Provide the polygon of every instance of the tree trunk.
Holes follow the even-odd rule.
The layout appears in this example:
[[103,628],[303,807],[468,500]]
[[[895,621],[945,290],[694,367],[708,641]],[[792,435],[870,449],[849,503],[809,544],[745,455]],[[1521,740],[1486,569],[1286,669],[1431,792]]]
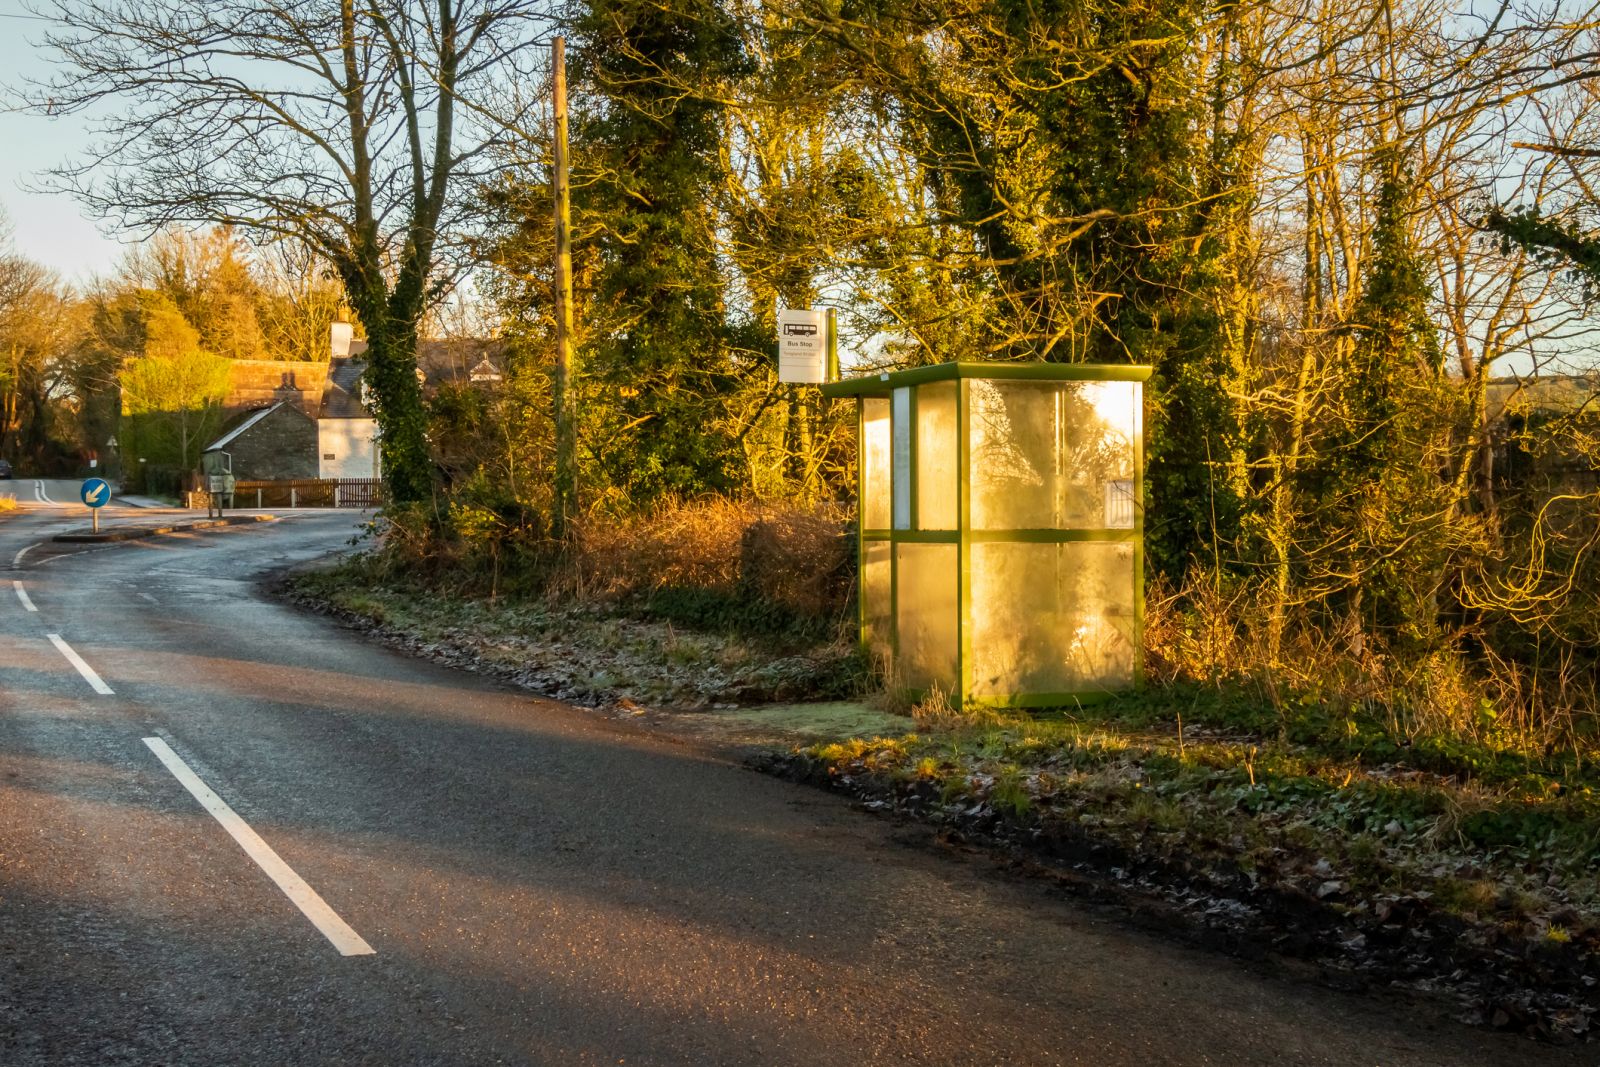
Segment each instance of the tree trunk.
[[421,314],[420,286],[414,295],[407,291],[404,273],[392,294],[381,281],[374,285],[359,277],[345,280],[368,336],[367,369],[378,424],[382,475],[389,502],[410,504],[432,496],[432,467],[426,437],[426,420],[417,365],[418,324]]

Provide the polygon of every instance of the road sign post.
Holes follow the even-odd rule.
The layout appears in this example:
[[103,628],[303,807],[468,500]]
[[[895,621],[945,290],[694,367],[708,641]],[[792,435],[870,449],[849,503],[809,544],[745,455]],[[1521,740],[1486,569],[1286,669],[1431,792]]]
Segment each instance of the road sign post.
[[83,503],[91,509],[94,533],[99,533],[99,509],[109,502],[111,491],[109,483],[101,478],[95,477],[84,480],[80,489],[80,497]]
[[567,92],[564,37],[556,36],[552,42],[553,99],[552,190],[554,195],[555,235],[555,361],[553,382],[555,418],[555,520],[557,536],[566,537],[568,522],[577,517],[578,481],[576,462],[578,408],[576,382],[578,354],[573,343],[574,330]]
[[803,486],[814,469],[810,459],[814,446],[813,438],[817,398],[800,386],[825,384],[837,377],[835,332],[836,320],[833,309],[800,309],[784,308],[777,311],[778,345],[778,380],[787,388],[788,414],[785,436],[789,477]]

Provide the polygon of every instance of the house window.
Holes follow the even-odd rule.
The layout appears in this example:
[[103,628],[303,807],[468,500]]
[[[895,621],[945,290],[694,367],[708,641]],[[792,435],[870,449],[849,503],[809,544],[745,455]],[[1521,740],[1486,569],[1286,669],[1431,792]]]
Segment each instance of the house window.
[[325,453],[322,458],[326,461],[330,461],[335,460],[336,456],[334,453]]

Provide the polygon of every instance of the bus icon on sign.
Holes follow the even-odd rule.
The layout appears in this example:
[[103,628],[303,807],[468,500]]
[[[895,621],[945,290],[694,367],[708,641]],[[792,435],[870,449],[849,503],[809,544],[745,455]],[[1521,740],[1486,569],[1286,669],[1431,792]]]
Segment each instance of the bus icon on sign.
[[783,322],[783,332],[785,336],[799,336],[810,337],[818,334],[818,326],[814,323],[790,322]]

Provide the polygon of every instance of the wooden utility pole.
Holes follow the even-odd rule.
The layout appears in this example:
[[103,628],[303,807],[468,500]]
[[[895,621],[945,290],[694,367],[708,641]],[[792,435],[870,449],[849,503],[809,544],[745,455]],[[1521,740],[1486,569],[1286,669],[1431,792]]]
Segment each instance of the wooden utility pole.
[[572,270],[571,266],[567,96],[563,37],[553,39],[553,77],[554,115],[553,182],[555,225],[555,301],[556,343],[554,389],[556,455],[555,460],[556,508],[554,518],[556,533],[564,537],[568,522],[577,515],[575,360],[573,354]]

